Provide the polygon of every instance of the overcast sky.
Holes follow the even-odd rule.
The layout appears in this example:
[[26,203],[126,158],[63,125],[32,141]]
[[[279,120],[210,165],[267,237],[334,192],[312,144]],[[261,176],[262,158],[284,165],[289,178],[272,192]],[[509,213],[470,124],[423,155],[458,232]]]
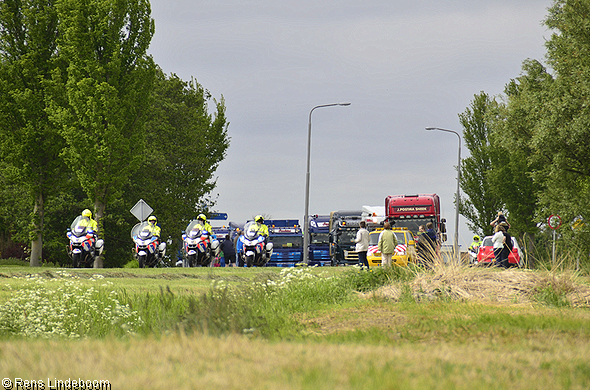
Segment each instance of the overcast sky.
[[[184,80],[194,78],[217,99],[225,98],[231,141],[226,158],[217,169],[216,210],[227,213],[231,221],[242,222],[260,213],[278,219],[304,219],[308,119],[310,111],[315,105],[350,102],[350,106],[315,109],[312,115],[310,214],[325,214],[341,209],[360,209],[363,205],[382,206],[387,195],[436,192],[441,197],[443,217],[448,220],[449,244],[453,242],[458,145],[455,134],[424,130],[428,125],[462,132],[458,117],[481,91],[495,96],[502,93],[506,83],[520,75],[522,62],[529,57],[544,61],[545,41],[551,35],[542,23],[552,2],[548,0],[428,0],[343,0],[339,1],[247,0],[234,1],[150,0],[157,30],[149,50],[156,63],[167,73],[175,73]],[[470,244],[472,235],[461,216],[459,242],[463,249]],[[462,158],[470,152],[463,146]]]

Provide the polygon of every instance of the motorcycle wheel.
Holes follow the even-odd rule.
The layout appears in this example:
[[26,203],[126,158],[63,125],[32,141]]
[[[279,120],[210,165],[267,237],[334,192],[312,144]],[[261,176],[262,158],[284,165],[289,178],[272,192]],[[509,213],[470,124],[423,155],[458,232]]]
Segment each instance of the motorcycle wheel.
[[196,255],[188,255],[187,257],[188,267],[196,267]]
[[244,267],[245,263],[244,259],[244,255],[241,253],[239,253],[238,256],[237,262],[239,267]]
[[146,256],[139,256],[138,259],[139,264],[139,268],[144,268],[146,259]]
[[253,255],[251,256],[246,256],[246,263],[247,267],[252,267],[254,262],[254,258],[255,256]]
[[72,256],[72,267],[75,268],[79,268],[80,264],[81,253],[74,253]]
[[211,261],[211,257],[206,254],[208,253],[201,253],[199,252],[197,260],[197,264],[202,266],[203,267],[208,267]]

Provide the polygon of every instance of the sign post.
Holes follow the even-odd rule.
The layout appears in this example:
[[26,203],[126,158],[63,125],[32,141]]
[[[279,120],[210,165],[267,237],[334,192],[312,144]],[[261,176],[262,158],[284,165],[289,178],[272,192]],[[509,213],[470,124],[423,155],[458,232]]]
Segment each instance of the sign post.
[[137,219],[141,222],[145,221],[153,211],[153,209],[142,199],[140,199],[130,211]]
[[557,215],[551,215],[548,219],[548,223],[549,227],[553,230],[553,234],[552,255],[552,266],[556,265],[555,264],[556,258],[556,230],[560,227],[562,222],[560,217]]

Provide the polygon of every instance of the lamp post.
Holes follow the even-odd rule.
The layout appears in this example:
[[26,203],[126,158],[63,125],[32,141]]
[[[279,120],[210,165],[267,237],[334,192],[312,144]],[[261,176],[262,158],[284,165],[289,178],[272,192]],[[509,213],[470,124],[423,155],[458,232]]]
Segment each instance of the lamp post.
[[348,106],[352,103],[335,103],[331,104],[319,105],[312,108],[309,113],[308,132],[307,155],[306,185],[305,192],[305,203],[304,226],[303,262],[308,265],[309,259],[309,222],[309,198],[310,176],[310,160],[311,138],[311,124],[312,114],[315,109],[319,108],[337,106]]
[[451,130],[444,129],[436,127],[426,127],[426,130],[435,130],[453,133],[458,136],[459,144],[458,153],[457,178],[456,201],[455,223],[454,246],[454,251],[457,257],[457,264],[461,263],[460,262],[460,257],[458,241],[459,231],[459,213],[460,191],[461,163],[461,137],[459,133],[455,131]]

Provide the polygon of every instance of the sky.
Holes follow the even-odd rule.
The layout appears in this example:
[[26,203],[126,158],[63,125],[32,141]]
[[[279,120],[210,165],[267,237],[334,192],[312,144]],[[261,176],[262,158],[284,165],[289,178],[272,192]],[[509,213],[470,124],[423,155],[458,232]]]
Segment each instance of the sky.
[[[230,145],[214,176],[218,185],[211,195],[216,202],[215,211],[227,213],[230,221],[243,222],[260,214],[272,219],[304,219],[308,128],[311,109],[318,105],[349,102],[350,106],[316,108],[311,115],[311,154],[309,204],[310,214],[327,214],[335,210],[361,209],[363,205],[383,206],[386,195],[436,193],[440,196],[442,217],[447,219],[448,244],[453,244],[455,228],[455,204],[459,139],[455,134],[439,131],[426,131],[424,127],[438,127],[462,133],[459,117],[481,91],[493,96],[501,95],[507,83],[521,74],[523,61],[530,58],[545,62],[545,45],[551,34],[542,24],[552,0],[412,0],[342,0],[338,1],[284,0],[150,0],[156,28],[149,52],[166,74],[174,73],[184,80],[193,78],[218,100],[225,99]],[[473,235],[462,216],[459,221],[459,243],[463,249],[469,246]],[[469,157],[469,150],[462,143],[461,158]]]

